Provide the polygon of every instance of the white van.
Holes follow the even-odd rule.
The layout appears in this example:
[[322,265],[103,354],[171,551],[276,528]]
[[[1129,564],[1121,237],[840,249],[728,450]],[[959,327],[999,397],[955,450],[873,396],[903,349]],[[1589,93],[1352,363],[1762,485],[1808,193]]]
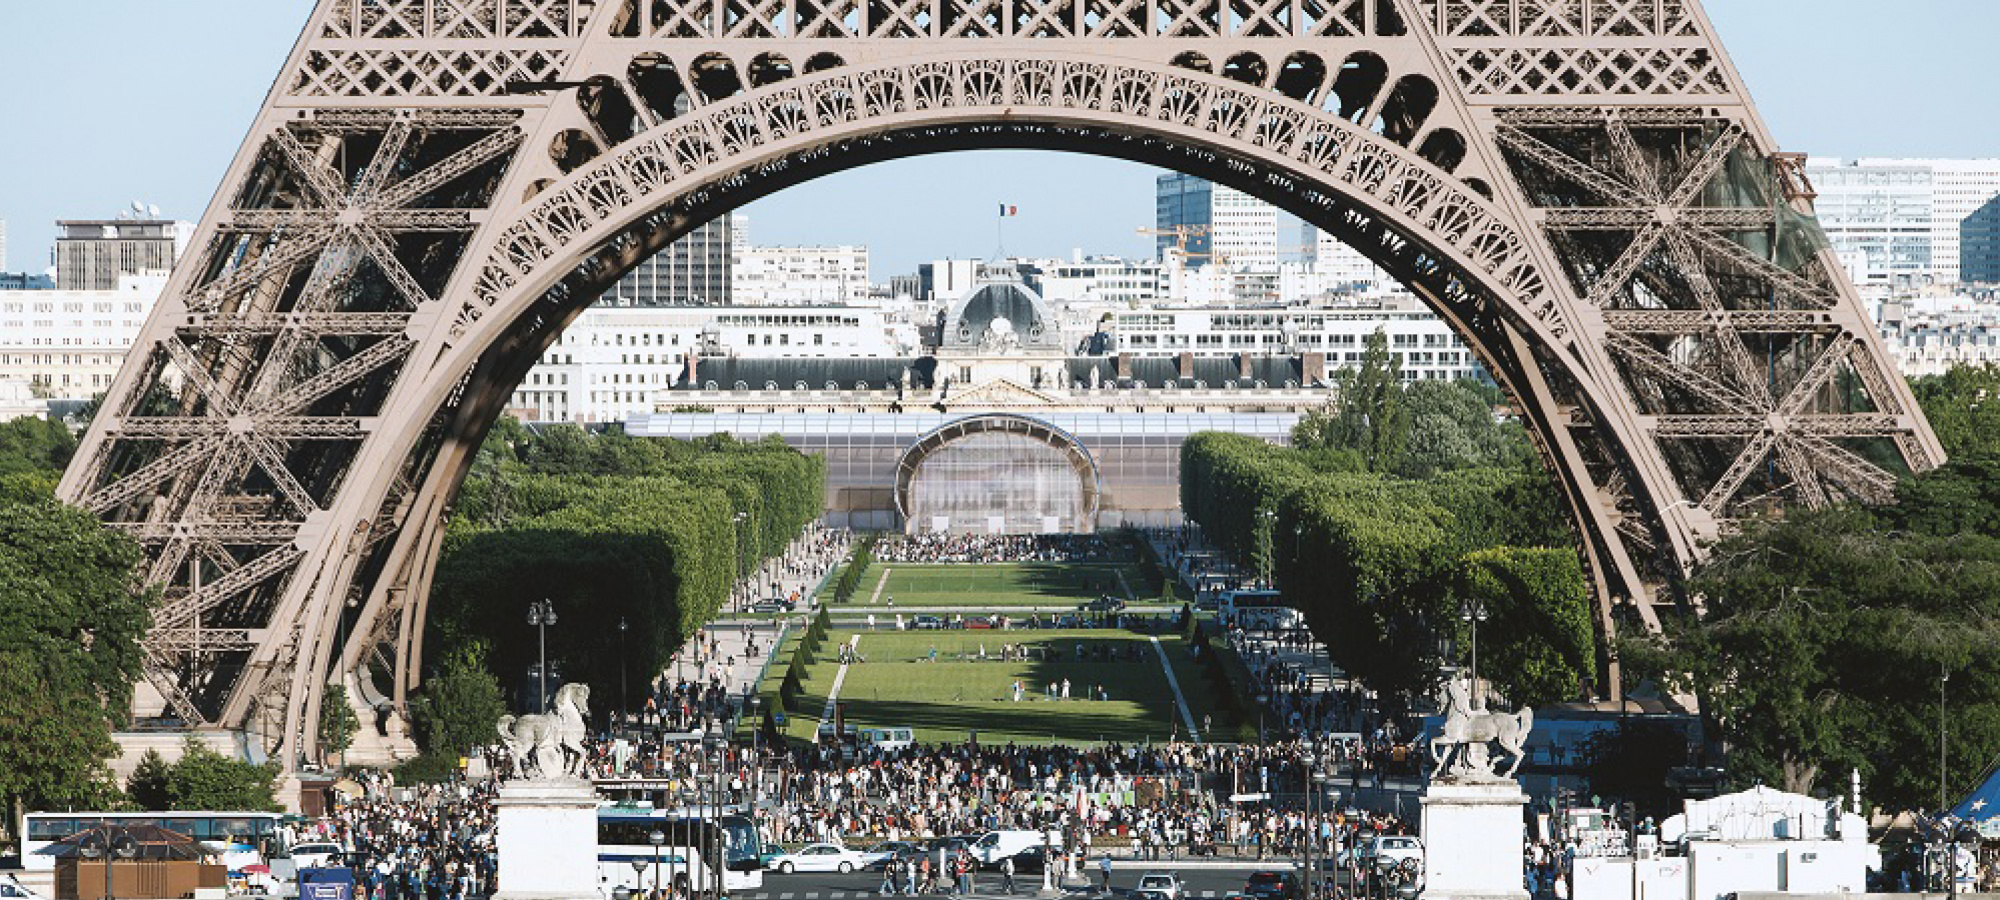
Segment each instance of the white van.
[[889,727],[885,728],[861,728],[858,733],[860,743],[885,752],[901,751],[909,748],[914,744],[913,729],[908,727]]
[[988,831],[973,841],[968,849],[981,864],[994,865],[1005,859],[1030,849],[1037,849],[1044,846],[1044,835],[1040,832],[1029,830]]

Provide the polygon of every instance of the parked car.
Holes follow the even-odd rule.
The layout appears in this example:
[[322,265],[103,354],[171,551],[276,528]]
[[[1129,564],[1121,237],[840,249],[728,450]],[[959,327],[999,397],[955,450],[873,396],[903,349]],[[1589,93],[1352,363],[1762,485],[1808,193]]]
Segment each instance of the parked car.
[[[1038,847],[1030,849],[1023,850],[1007,858],[1013,859],[1016,875],[1032,874],[1037,875],[1042,874],[1045,864],[1045,860],[1042,848]],[[1000,868],[1000,863],[996,862],[984,867],[996,870]]]
[[1130,900],[1174,900],[1166,894],[1158,890],[1142,889],[1135,889],[1128,895]]
[[939,617],[930,615],[917,615],[911,621],[911,629],[916,630],[941,630],[946,627],[944,620]]
[[1179,900],[1183,889],[1181,881],[1175,874],[1166,872],[1149,872],[1142,875],[1136,889],[1141,892],[1152,891],[1164,895],[1165,900]]
[[833,843],[817,843],[806,846],[795,852],[777,856],[774,862],[776,870],[783,873],[802,872],[828,872],[849,873],[865,867],[867,859],[863,853]]
[[344,857],[344,851],[340,845],[328,842],[307,842],[293,845],[288,851],[295,869],[320,868],[340,865]]
[[910,853],[921,853],[922,848],[916,844],[908,841],[884,841],[869,848],[862,854],[869,859],[865,866],[870,869],[880,869],[891,860]]
[[1251,873],[1248,878],[1243,893],[1253,900],[1294,900],[1301,894],[1298,880],[1294,874],[1288,871],[1260,870]]
[[1000,627],[1001,616],[995,615],[989,616],[978,616],[970,618],[964,620],[963,627],[969,629],[996,629]]
[[1126,605],[1125,601],[1105,594],[1097,599],[1079,605],[1078,609],[1082,611],[1097,612],[1111,612],[1123,610]]
[[1371,869],[1384,867],[1376,861],[1382,859],[1393,860],[1395,865],[1407,860],[1415,860],[1421,863],[1424,851],[1420,840],[1414,836],[1392,835],[1378,835],[1362,840],[1351,852],[1357,865]]
[[8,874],[4,881],[0,881],[0,898],[7,898],[7,900],[46,900],[20,883],[14,875]]
[[1014,856],[1025,850],[1041,848],[1047,837],[1041,832],[1030,830],[997,830],[987,832],[971,842],[969,849],[978,861],[990,867],[995,866],[1004,858]]
[[790,604],[772,600],[756,602],[749,607],[749,611],[753,613],[778,613],[790,611]]

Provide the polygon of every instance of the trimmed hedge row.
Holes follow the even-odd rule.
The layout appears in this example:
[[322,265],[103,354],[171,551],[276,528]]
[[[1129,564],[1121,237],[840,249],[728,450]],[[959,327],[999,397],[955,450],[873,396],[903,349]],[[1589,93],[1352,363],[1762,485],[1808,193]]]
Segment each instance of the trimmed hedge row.
[[860,588],[863,577],[873,561],[873,550],[880,536],[875,534],[869,534],[860,540],[843,569],[835,587],[834,601],[838,603],[849,603]]
[[565,681],[587,681],[598,698],[616,698],[622,674],[646,678],[663,669],[674,651],[718,614],[739,574],[778,554],[823,511],[825,462],[771,440],[743,444],[723,437],[688,442],[634,438],[617,431],[593,436],[567,425],[534,434],[505,421],[491,435],[457,501],[435,578],[426,630],[427,658],[441,659],[441,649],[477,639],[492,647],[491,664],[505,684],[517,684],[537,657],[538,634],[525,620],[529,602],[553,599],[559,620],[548,631],[548,660]]
[[[1342,668],[1396,703],[1427,693],[1438,677],[1440,640],[1461,635],[1460,601],[1483,598],[1496,622],[1481,634],[1481,654],[1496,664],[1480,668],[1514,702],[1542,703],[1572,697],[1575,682],[1595,666],[1593,640],[1576,641],[1576,602],[1588,592],[1570,532],[1542,474],[1524,469],[1464,469],[1416,481],[1378,473],[1315,468],[1314,456],[1239,435],[1208,433],[1193,435],[1182,445],[1183,508],[1212,541],[1258,572],[1268,565],[1290,602],[1301,609]],[[1542,628],[1562,628],[1558,649],[1535,649]],[[1569,567],[1552,562],[1567,555]]]

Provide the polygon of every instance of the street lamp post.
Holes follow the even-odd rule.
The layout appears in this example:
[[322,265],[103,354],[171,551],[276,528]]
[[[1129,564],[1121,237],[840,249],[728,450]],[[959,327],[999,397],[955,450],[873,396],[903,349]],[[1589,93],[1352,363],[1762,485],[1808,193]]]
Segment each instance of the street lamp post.
[[1259,509],[1257,514],[1262,525],[1263,555],[1261,561],[1261,578],[1266,589],[1272,585],[1275,550],[1273,532],[1276,515],[1275,511],[1268,509]]
[[626,640],[629,629],[629,621],[622,616],[618,623],[620,655],[620,696],[619,717],[622,724],[629,711],[627,684],[627,661]]
[[[748,512],[739,510],[733,515],[737,534],[737,578],[739,582],[749,574],[744,571],[744,567],[748,554],[748,537],[745,533],[745,524],[749,518]],[[738,612],[742,610],[744,606],[741,601],[742,589],[740,585],[732,589],[731,595],[738,598]]]
[[654,892],[657,896],[661,889],[661,873],[660,868],[661,850],[666,837],[663,831],[656,829],[649,832],[648,841],[652,845],[654,854],[653,868],[654,872]]
[[557,617],[551,600],[543,599],[530,604],[527,616],[528,624],[539,629],[539,694],[538,711],[546,713],[547,691],[546,628],[556,623]]
[[1488,612],[1483,601],[1475,599],[1466,602],[1461,609],[1462,620],[1470,624],[1470,706],[1476,712],[1484,709],[1481,694],[1477,663],[1477,637],[1479,624],[1488,618]]
[[1949,807],[1947,788],[1947,686],[1950,675],[1948,667],[1941,667],[1939,684],[1940,690],[1939,717],[1939,784],[1940,798],[1939,811],[1942,815]]

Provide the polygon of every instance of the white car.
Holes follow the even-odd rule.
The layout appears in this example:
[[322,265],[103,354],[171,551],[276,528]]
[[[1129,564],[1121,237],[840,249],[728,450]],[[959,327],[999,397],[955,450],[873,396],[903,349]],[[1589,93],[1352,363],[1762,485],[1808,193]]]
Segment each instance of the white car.
[[1179,900],[1184,886],[1175,874],[1163,872],[1149,872],[1142,875],[1135,890],[1156,892],[1163,895],[1169,900]]
[[0,884],[0,898],[7,900],[46,900],[44,898],[22,885],[15,876],[9,874]]
[[340,845],[329,842],[307,842],[293,845],[289,850],[289,855],[293,862],[295,869],[318,868],[339,865],[344,855],[344,850]]
[[829,872],[848,873],[864,868],[867,862],[866,854],[836,844],[819,843],[806,846],[796,851],[778,856],[771,862],[771,867],[782,873],[803,872]]
[[1393,859],[1396,865],[1411,859],[1421,862],[1424,855],[1423,845],[1418,838],[1410,836],[1378,835],[1364,841],[1353,851],[1361,867],[1382,868],[1377,859]]

